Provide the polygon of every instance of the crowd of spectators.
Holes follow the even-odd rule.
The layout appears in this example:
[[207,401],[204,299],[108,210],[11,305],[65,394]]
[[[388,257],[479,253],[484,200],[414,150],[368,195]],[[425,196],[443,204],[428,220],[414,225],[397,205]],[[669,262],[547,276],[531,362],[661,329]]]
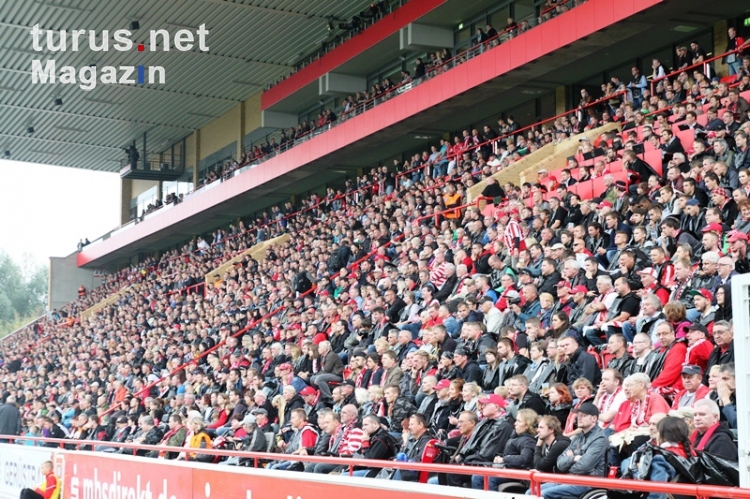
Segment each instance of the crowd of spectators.
[[[708,453],[736,463],[737,409],[730,282],[735,275],[749,272],[750,168],[748,104],[734,86],[747,80],[748,57],[733,79],[722,82],[685,73],[664,81],[659,95],[624,93],[620,102],[579,110],[589,123],[584,127],[575,114],[527,134],[517,133],[489,146],[482,141],[504,133],[488,124],[407,163],[374,169],[338,193],[276,208],[256,221],[215,231],[210,240],[196,238],[182,248],[107,277],[106,282],[35,326],[0,343],[0,434],[69,438],[70,444],[112,453],[118,441],[184,447],[183,453],[140,451],[152,458],[214,460],[200,449],[230,445],[249,451],[270,449],[280,454],[268,467],[316,473],[337,473],[337,467],[304,465],[294,457],[307,454],[358,457],[358,475],[417,481],[420,473],[367,467],[366,459],[421,460],[429,441],[440,440],[444,462],[603,477],[612,468],[623,477],[668,481],[681,473],[669,462]],[[500,186],[491,176],[545,144],[563,141],[580,130],[619,121],[623,133],[606,132],[592,142],[582,139],[581,152],[599,148],[590,166],[571,156],[567,169],[540,177],[540,183]],[[285,232],[290,240],[271,247],[262,261],[245,256],[216,281],[205,284],[205,275],[243,250]],[[572,193],[577,180],[603,178],[607,190],[590,200]],[[437,474],[429,479],[445,485],[483,487],[481,476]],[[541,494],[548,499],[581,495],[586,486],[545,484]],[[82,322],[80,312],[119,290],[118,299]],[[661,149],[660,164],[647,164],[635,152],[649,144]],[[696,133],[692,150],[685,151],[673,130],[685,126]],[[487,204],[467,205],[467,189],[481,183]],[[619,162],[627,168],[630,182],[614,182],[608,168]],[[660,109],[656,114],[635,103],[637,97]],[[662,105],[669,92],[681,95],[674,105]],[[661,456],[641,465],[645,451]]]

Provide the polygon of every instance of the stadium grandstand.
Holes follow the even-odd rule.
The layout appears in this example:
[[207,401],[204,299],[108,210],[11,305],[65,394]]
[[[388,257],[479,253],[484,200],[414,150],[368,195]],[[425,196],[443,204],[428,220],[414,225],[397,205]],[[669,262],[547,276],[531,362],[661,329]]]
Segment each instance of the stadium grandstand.
[[[45,1],[0,6],[6,30],[131,30],[143,67],[164,66],[166,82],[102,85],[90,91],[57,83],[53,90],[28,84],[28,44],[8,35],[2,61],[8,98],[2,104],[6,156],[28,161],[116,172],[121,174],[121,226],[51,263],[49,313],[0,340],[0,474],[15,477],[0,486],[0,497],[79,497],[93,497],[99,476],[139,474],[189,497],[209,498],[219,479],[227,497],[273,496],[293,482],[288,496],[323,497],[315,484],[367,497],[484,497],[525,493],[547,499],[610,497],[659,499],[678,496],[750,498],[747,360],[750,308],[750,11],[746,2],[682,0],[382,0],[378,2],[207,0],[160,3]],[[207,34],[207,49],[155,51],[147,33],[159,30]],[[84,51],[59,53],[60,62],[92,68],[128,60],[125,53]],[[35,490],[15,474],[12,462],[45,469],[47,485]]]

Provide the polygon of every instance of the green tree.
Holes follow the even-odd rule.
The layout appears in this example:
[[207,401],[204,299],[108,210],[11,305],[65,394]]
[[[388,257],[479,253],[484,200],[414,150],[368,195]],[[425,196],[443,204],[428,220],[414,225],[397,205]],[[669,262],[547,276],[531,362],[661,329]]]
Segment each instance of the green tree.
[[0,337],[13,331],[41,315],[45,310],[47,299],[48,267],[34,263],[29,257],[25,257],[21,263],[15,262],[5,251],[0,251]]

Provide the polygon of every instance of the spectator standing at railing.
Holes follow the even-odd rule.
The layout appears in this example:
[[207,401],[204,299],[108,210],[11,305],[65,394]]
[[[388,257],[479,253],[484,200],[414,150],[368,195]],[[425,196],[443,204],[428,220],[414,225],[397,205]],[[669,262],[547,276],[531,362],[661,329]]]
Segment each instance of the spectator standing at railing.
[[[9,395],[6,399],[4,404],[0,408],[0,435],[20,435],[22,430],[22,420],[20,412],[16,403],[16,397]],[[0,443],[7,443],[7,440],[0,439]]]

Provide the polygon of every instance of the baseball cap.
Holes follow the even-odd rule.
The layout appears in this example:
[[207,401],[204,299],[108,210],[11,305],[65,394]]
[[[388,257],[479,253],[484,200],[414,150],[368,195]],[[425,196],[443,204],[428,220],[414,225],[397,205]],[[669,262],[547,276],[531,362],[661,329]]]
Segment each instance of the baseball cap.
[[299,393],[301,396],[316,395],[317,391],[313,388],[309,386],[303,388]]
[[292,365],[289,363],[283,363],[278,366],[278,367],[279,370],[284,371],[292,371],[293,369]]
[[602,201],[598,206],[598,208],[602,208],[606,207],[611,208],[613,207],[612,203],[608,201]]
[[355,383],[353,380],[347,379],[348,380],[344,380],[341,384],[342,386],[344,385],[352,387],[356,387]]
[[554,250],[565,250],[566,248],[564,244],[558,242],[553,245],[552,245],[551,249]]
[[256,418],[251,413],[250,415],[246,415],[242,421],[243,426],[244,425],[249,424],[256,424]]
[[[713,301],[713,293],[709,290],[702,288],[700,289],[694,289],[689,291],[688,293],[693,297],[699,295],[701,296],[710,302]],[[691,327],[698,325],[699,324],[693,324]]]
[[451,383],[449,379],[441,379],[434,387],[435,390],[445,389],[450,387]]
[[263,415],[268,416],[268,413],[266,409],[262,408],[257,408],[251,411],[252,416],[253,415],[258,415],[262,414]]
[[561,280],[557,283],[556,287],[559,288],[566,287],[570,288],[571,286],[569,282],[565,280]]
[[686,364],[682,366],[681,374],[694,375],[700,375],[702,374],[702,370],[700,366],[688,364]]
[[687,330],[688,332],[693,331],[701,331],[704,335],[708,336],[708,332],[707,328],[703,325],[699,323],[694,323],[689,326]]
[[593,403],[589,402],[585,402],[577,408],[572,409],[572,412],[584,414],[592,416],[599,416],[600,413],[597,407]]
[[641,270],[637,271],[638,274],[645,275],[651,275],[653,278],[657,278],[657,270],[651,267],[648,267]]
[[482,404],[494,404],[503,409],[506,405],[506,401],[500,396],[493,393],[488,395],[484,398],[479,399],[478,402]]
[[692,198],[686,201],[686,205],[691,206],[700,206],[700,202],[696,199],[694,198]]
[[704,233],[711,232],[715,232],[719,234],[723,233],[723,228],[721,224],[717,223],[712,223],[707,225],[702,229],[703,234]]
[[588,290],[585,286],[581,285],[579,285],[572,288],[571,291],[572,294],[582,293],[586,294],[588,291]]
[[748,235],[742,232],[738,231],[732,231],[729,236],[728,242],[732,243],[741,240],[748,242]]

